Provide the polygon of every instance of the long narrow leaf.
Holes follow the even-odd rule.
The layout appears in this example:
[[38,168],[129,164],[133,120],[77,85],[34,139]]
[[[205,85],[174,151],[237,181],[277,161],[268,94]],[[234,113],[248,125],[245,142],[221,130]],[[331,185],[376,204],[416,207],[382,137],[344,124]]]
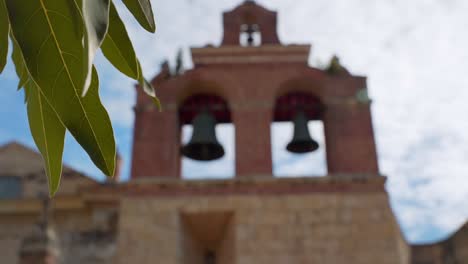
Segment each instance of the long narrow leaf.
[[20,49],[13,37],[13,48],[12,59],[15,65],[17,71],[23,77],[24,81],[20,81],[22,87],[24,85],[25,96],[27,103],[27,111],[31,134],[43,158],[46,173],[48,181],[50,197],[57,192],[60,181],[62,169],[62,159],[64,147],[65,134],[66,130],[55,112],[40,93],[38,88],[34,81],[28,75]]
[[8,40],[9,32],[9,25],[8,16],[5,3],[4,0],[0,0],[0,73],[4,70],[7,60],[8,48],[9,44]]
[[[42,0],[29,1],[26,5],[24,1],[12,0],[6,0],[10,23],[12,32],[21,49],[28,71],[44,98],[56,113],[61,121],[79,143],[86,151],[96,166],[107,175],[113,175],[115,164],[115,142],[109,117],[99,98],[97,76],[96,72],[89,92],[85,97],[81,97],[86,77],[85,71],[87,63],[87,55],[83,46],[84,30],[83,21],[77,7],[72,1]],[[93,81],[96,86],[93,90]]]
[[144,92],[152,98],[153,103],[157,106],[160,111],[162,110],[162,106],[160,101],[158,97],[156,95],[154,87],[145,79],[143,75],[141,66],[139,62],[138,61],[139,74],[139,78],[138,80],[140,88],[142,88]]
[[148,31],[154,33],[156,29],[155,23],[154,21],[154,17],[150,0],[122,0],[123,2],[136,19],[140,24],[140,25]]
[[109,19],[109,29],[105,39],[101,47],[104,55],[114,66],[117,69],[129,77],[138,81],[140,86],[148,95],[152,97],[156,105],[161,109],[161,106],[154,89],[151,84],[144,79],[142,69],[138,60],[124,24],[119,15],[115,6],[111,4]]
[[[19,90],[23,87],[24,87],[29,78],[22,54],[20,48],[12,36],[13,44],[13,49],[11,57],[13,62],[14,63],[16,72],[19,79],[18,85],[17,88]],[[26,95],[25,93],[25,97],[26,99]]]
[[101,48],[104,55],[114,67],[129,77],[138,80],[139,70],[137,59],[134,49],[124,24],[120,17],[113,3],[111,5],[109,19],[109,29]]
[[[103,149],[98,149],[94,152],[87,152],[96,165],[96,161],[103,157],[104,161],[103,166],[106,166],[107,171],[103,169],[98,165],[107,176],[114,176],[116,153],[116,143],[110,118],[100,99],[99,92],[99,82],[98,73],[95,67],[92,68],[92,81],[87,95],[81,100],[82,106],[85,111],[88,125],[90,126],[91,130],[95,132],[95,137],[89,138],[90,142],[84,144],[89,145],[93,145],[97,140],[98,146]],[[73,136],[75,134],[72,130],[80,132],[84,127],[73,128],[67,126]],[[83,147],[83,142],[78,141]]]
[[[85,45],[88,53],[87,66],[86,72],[91,72],[94,59],[97,51],[103,42],[107,32],[109,23],[109,11],[111,0],[83,0],[82,15],[85,23],[86,33],[87,31]],[[82,93],[83,97],[87,92],[91,81],[91,74],[88,74],[84,84],[84,88]]]
[[51,197],[57,192],[60,182],[62,167],[62,159],[64,147],[65,133],[66,131],[64,126],[59,119],[57,115],[50,105],[46,101],[43,95],[40,93],[38,88],[33,81],[28,81],[25,87],[25,91],[27,94],[27,111],[31,134],[43,158],[47,175],[50,195]]

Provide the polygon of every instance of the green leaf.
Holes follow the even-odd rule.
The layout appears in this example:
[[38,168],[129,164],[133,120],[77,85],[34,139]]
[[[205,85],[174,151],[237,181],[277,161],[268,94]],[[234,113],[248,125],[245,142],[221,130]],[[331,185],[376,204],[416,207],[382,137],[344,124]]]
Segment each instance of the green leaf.
[[144,79],[141,66],[137,58],[132,44],[124,24],[119,15],[114,5],[112,4],[110,9],[109,24],[109,29],[103,44],[102,44],[101,48],[105,57],[114,65],[114,67],[129,77],[138,81],[140,86],[153,100],[159,109],[161,109],[161,105],[159,100],[156,96],[155,90],[149,82]]
[[50,195],[51,197],[57,192],[60,182],[62,170],[62,159],[64,147],[65,133],[66,131],[64,126],[51,106],[47,102],[44,97],[40,92],[34,81],[30,81],[26,83],[25,89],[25,93],[27,93],[27,111],[31,134],[43,158],[47,175]]
[[[82,106],[85,111],[87,119],[87,124],[94,133],[91,137],[86,137],[89,135],[83,135],[90,142],[83,144],[77,139],[80,144],[85,148],[93,161],[107,176],[114,176],[116,153],[116,143],[110,118],[99,97],[99,80],[97,70],[93,66],[92,73],[92,81],[87,95],[81,99]],[[71,127],[67,127],[74,136],[74,134]],[[85,129],[78,127],[78,133]],[[87,146],[92,146],[91,151],[87,150]]]
[[122,0],[123,2],[126,6],[143,28],[144,28],[148,31],[154,33],[156,29],[155,23],[154,21],[154,17],[151,5],[150,0]]
[[8,16],[5,3],[4,0],[0,0],[0,73],[4,70],[7,60],[8,48],[9,44],[8,40],[9,32],[10,24],[9,26]]
[[134,49],[124,24],[119,15],[113,3],[111,5],[109,19],[109,29],[101,48],[104,55],[114,67],[129,77],[138,80],[139,70],[137,59]]
[[140,64],[138,63],[140,76],[138,82],[139,80],[139,85],[143,90],[145,93],[151,97],[153,102],[157,107],[160,110],[158,111],[162,111],[162,107],[161,103],[159,99],[156,95],[154,87],[145,79],[142,73]]
[[29,78],[28,74],[27,69],[25,66],[23,56],[22,56],[20,48],[14,39],[15,38],[12,38],[13,46],[13,51],[11,56],[13,63],[14,63],[16,72],[18,76],[19,80],[17,88],[19,90],[23,87],[24,87]]
[[57,114],[60,120],[79,143],[86,151],[96,166],[105,174],[110,176],[114,174],[116,149],[112,128],[109,117],[99,98],[97,73],[93,69],[93,77],[89,91],[85,97],[81,97],[86,77],[87,55],[83,42],[85,35],[83,21],[78,8],[72,1],[54,0],[37,0],[25,2],[16,0],[6,0],[12,33],[22,52],[28,72],[47,102]]
[[[87,62],[88,62],[86,71],[90,73],[92,69],[93,65],[94,58],[97,51],[103,42],[107,32],[109,23],[109,16],[110,0],[83,0],[82,5],[82,14],[87,34],[85,38],[85,48],[87,49],[88,55]],[[91,74],[88,74],[84,84],[84,88],[82,93],[83,97],[87,92],[91,81]]]
[[48,104],[35,83],[29,76],[25,67],[24,60],[18,45],[13,38],[13,45],[12,59],[15,65],[17,72],[20,72],[24,79],[23,83],[20,87],[24,87],[30,130],[37,147],[43,158],[46,173],[48,181],[50,196],[54,196],[58,189],[60,181],[62,169],[62,159],[64,147],[65,134],[66,130],[64,126],[59,119],[52,107]]

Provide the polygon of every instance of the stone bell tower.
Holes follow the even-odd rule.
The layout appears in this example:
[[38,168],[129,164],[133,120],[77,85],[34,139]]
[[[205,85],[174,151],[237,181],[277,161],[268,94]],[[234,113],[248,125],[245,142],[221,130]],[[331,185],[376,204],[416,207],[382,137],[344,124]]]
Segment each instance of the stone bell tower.
[[151,177],[180,177],[181,146],[180,133],[182,125],[192,123],[198,112],[207,107],[215,117],[217,123],[233,123],[236,131],[235,144],[236,176],[272,176],[272,162],[270,128],[272,122],[292,121],[299,110],[306,114],[307,120],[321,120],[324,124],[328,170],[329,174],[357,173],[378,174],[378,166],[370,110],[370,100],[359,95],[366,94],[366,78],[357,76],[353,76],[346,71],[328,72],[307,66],[311,45],[281,45],[277,33],[277,14],[262,7],[249,0],[230,12],[224,13],[224,36],[220,47],[193,48],[191,53],[195,68],[180,76],[171,76],[167,68],[152,80],[164,105],[164,111],[159,112],[139,89],[135,111],[136,115],[134,135],[132,174],[132,178]]
[[[191,49],[194,68],[180,75],[171,74],[167,64],[152,81],[164,106],[164,110],[159,112],[148,97],[137,89],[131,181],[123,185],[99,190],[100,194],[110,193],[121,197],[117,259],[119,263],[213,264],[256,263],[282,264],[286,263],[409,264],[409,249],[394,218],[385,189],[385,177],[379,174],[369,100],[367,96],[366,78],[352,75],[334,58],[327,70],[313,68],[308,65],[311,45],[282,45],[277,34],[277,14],[251,1],[246,1],[233,10],[223,14],[224,34],[220,47],[208,46]],[[317,147],[326,149],[328,175],[322,177],[286,178],[272,176],[272,161],[270,127],[272,122],[294,122],[295,135],[288,147],[289,151],[299,153],[314,151]],[[214,125],[231,122],[235,128],[235,178],[225,180],[185,180],[181,178],[181,155],[200,160],[213,160],[225,154],[216,137]],[[318,146],[307,130],[307,121],[320,120],[324,124],[325,145]],[[192,123],[194,127],[191,141],[183,147],[181,141],[181,126]]]

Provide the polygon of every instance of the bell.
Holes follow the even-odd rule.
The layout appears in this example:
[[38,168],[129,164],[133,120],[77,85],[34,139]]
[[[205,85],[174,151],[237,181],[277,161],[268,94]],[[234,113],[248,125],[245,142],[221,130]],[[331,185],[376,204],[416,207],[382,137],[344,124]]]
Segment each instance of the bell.
[[304,112],[300,111],[296,115],[293,120],[294,128],[294,135],[292,140],[287,146],[287,150],[294,153],[305,153],[312,152],[318,149],[319,145],[315,140],[313,140],[309,133],[308,127],[307,125],[308,121],[306,116]]
[[194,119],[192,123],[193,125],[193,130],[192,137],[189,143],[182,147],[181,151],[183,155],[187,157],[195,160],[204,161],[210,161],[218,159],[224,156],[224,150],[221,144],[217,140],[215,131],[216,121],[212,114],[209,111],[205,110],[199,113]]

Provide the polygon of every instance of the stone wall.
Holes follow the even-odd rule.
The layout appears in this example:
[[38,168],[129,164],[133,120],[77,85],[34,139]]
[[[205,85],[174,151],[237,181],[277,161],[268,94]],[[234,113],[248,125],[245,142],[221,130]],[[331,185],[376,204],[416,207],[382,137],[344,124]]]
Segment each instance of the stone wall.
[[[114,263],[113,258],[115,254],[116,244],[116,230],[109,225],[106,226],[96,219],[97,212],[89,208],[85,208],[81,210],[62,210],[55,212],[51,220],[53,228],[57,231],[60,248],[59,263],[70,264],[107,264]],[[19,212],[28,207],[25,203],[18,205],[18,212],[12,213],[7,214],[3,212],[0,215],[0,263],[5,264],[19,264],[19,255],[22,239],[29,235],[38,219],[38,212],[34,213],[28,212]],[[109,210],[104,210],[110,219],[115,217],[115,212],[109,214]]]
[[31,231],[34,224],[34,219],[30,216],[8,216],[2,215],[0,218],[0,250],[1,262],[7,264],[15,264],[19,263],[19,252],[21,243],[21,239],[27,235],[29,231]]
[[[120,221],[116,263],[163,263],[167,264],[174,263],[182,263],[183,257],[181,254],[182,242],[179,230],[180,226],[178,214],[165,210],[145,210],[145,203],[140,204],[137,200],[132,202],[127,202],[121,207],[126,211]],[[134,206],[138,208],[131,208]]]
[[121,204],[120,235],[118,242],[118,263],[160,263],[171,264],[188,263],[183,260],[194,253],[186,250],[184,243],[186,236],[181,215],[211,212],[232,212],[232,217],[217,250],[219,264],[243,263],[336,263],[357,263],[361,264],[372,263],[391,263],[408,264],[405,249],[401,244],[403,240],[388,203],[388,198],[385,193],[351,194],[325,193],[320,194],[269,196],[243,195],[230,195],[222,196],[166,198],[162,197],[144,197],[124,198]]

